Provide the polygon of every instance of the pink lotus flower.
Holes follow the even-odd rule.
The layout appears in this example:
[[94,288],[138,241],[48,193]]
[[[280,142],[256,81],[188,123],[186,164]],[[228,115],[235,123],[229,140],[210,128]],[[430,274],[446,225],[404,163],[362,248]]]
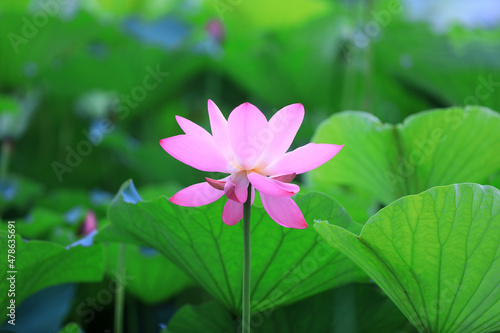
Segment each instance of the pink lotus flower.
[[292,151],[287,152],[303,120],[304,109],[302,104],[292,104],[281,109],[268,121],[262,112],[250,103],[245,103],[235,108],[231,113],[227,121],[215,103],[208,100],[208,110],[212,134],[196,124],[180,116],[175,117],[184,134],[171,137],[160,140],[160,144],[165,151],[180,161],[202,171],[226,173],[231,175],[218,180],[206,178],[206,182],[196,184],[183,189],[170,198],[170,202],[183,206],[199,206],[211,203],[225,195],[228,199],[223,210],[222,219],[225,224],[234,225],[243,218],[243,203],[247,201],[249,183],[252,185],[252,204],[254,199],[255,189],[259,191],[262,203],[266,211],[273,220],[284,227],[299,228],[306,228],[307,224],[298,206],[290,197],[299,192],[299,186],[290,183],[296,175],[313,169],[327,162],[342,149],[343,145],[321,144],[310,143]]

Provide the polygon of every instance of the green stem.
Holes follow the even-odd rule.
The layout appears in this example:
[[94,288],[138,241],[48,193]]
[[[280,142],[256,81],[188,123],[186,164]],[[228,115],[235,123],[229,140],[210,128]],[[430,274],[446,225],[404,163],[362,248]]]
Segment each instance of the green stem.
[[251,333],[250,324],[250,308],[251,270],[251,199],[252,187],[249,183],[248,190],[248,195],[243,207],[244,211],[243,212],[243,277],[242,300],[242,333]]
[[9,163],[11,154],[12,146],[12,142],[8,139],[4,139],[2,142],[1,150],[0,169],[0,180],[5,180],[7,176],[8,168]]
[[124,311],[125,291],[124,286],[121,281],[123,280],[122,277],[126,274],[125,270],[126,244],[120,244],[119,247],[117,267],[117,272],[118,276],[116,280],[117,285],[116,289],[115,306],[115,314],[114,318],[115,322],[115,333],[123,333],[123,319]]

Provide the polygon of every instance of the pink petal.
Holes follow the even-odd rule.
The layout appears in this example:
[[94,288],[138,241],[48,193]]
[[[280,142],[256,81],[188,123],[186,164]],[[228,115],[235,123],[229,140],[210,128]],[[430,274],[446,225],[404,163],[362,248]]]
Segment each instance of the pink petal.
[[263,168],[282,157],[290,147],[304,118],[304,108],[302,104],[292,104],[281,109],[271,118],[268,125],[270,130],[273,135],[268,147],[261,158],[262,166]]
[[240,221],[243,217],[243,204],[232,200],[228,199],[224,207],[222,215],[222,219],[224,223],[231,226],[234,225]]
[[226,181],[224,180],[217,180],[206,177],[205,176],[206,181],[214,188],[223,191],[225,186]]
[[263,194],[276,197],[279,196],[289,197],[299,192],[300,189],[298,185],[292,184],[283,183],[274,179],[266,177],[254,172],[248,174],[248,178],[257,191]]
[[271,178],[277,180],[281,182],[288,183],[289,183],[295,178],[296,174],[294,173],[290,174],[276,176],[272,176]]
[[259,109],[249,103],[244,103],[233,110],[228,119],[228,130],[229,140],[237,162],[245,170],[251,170],[256,164],[262,154],[266,149],[270,141],[272,134],[268,127],[266,118]]
[[232,200],[242,203],[246,202],[248,194],[248,188],[249,182],[247,177],[246,172],[240,172],[230,176],[227,180],[224,189],[226,196]]
[[212,100],[208,100],[207,104],[210,122],[211,129],[215,144],[220,149],[221,153],[226,159],[226,160],[230,160],[234,158],[229,142],[228,135],[227,122],[224,116],[220,110],[217,106]]
[[235,186],[235,194],[239,202],[243,203],[246,202],[248,194],[248,190],[249,180],[248,180],[246,172],[242,172],[231,175],[231,180]]
[[176,119],[179,125],[186,135],[194,135],[203,137],[208,139],[212,139],[212,136],[205,129],[191,121],[187,119],[180,116],[175,116]]
[[285,227],[300,229],[306,228],[308,226],[298,206],[291,198],[287,197],[275,197],[266,195],[261,193],[261,200],[266,211],[273,220],[277,223]]
[[170,198],[171,202],[178,205],[183,206],[191,207],[204,205],[209,204],[219,199],[224,193],[223,191],[217,190],[213,188],[209,183],[203,182],[188,187],[183,189]]
[[300,174],[314,169],[327,162],[343,148],[343,145],[321,144],[310,143],[287,153],[283,157],[273,164],[262,170],[262,172],[269,175],[284,174],[289,174],[293,173]]
[[235,185],[229,177],[225,184],[224,190],[226,197],[227,197],[231,200],[238,202],[239,202],[239,200],[236,196],[235,191],[236,186]]
[[165,151],[175,158],[184,163],[202,171],[211,172],[227,172],[231,167],[218,150],[213,142],[203,137],[191,135],[179,135],[160,140],[160,144]]

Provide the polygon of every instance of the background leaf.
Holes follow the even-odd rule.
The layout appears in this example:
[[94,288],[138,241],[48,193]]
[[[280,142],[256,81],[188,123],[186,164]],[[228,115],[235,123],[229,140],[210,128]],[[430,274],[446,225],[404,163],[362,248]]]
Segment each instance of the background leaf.
[[[4,333],[7,330],[20,333],[31,332],[57,332],[63,325],[74,300],[76,284],[63,284],[46,288],[35,293],[27,298],[20,306],[16,306],[16,316],[15,325],[12,325],[6,321],[0,327],[0,332]],[[7,320],[12,319],[8,317]]]
[[397,125],[383,124],[375,116],[362,112],[345,112],[332,116],[319,127],[313,142],[345,144],[345,148],[332,160],[308,174],[313,185],[324,190],[342,185],[364,190],[386,205],[404,195],[415,194],[434,186],[465,182],[483,182],[490,175],[500,169],[500,115],[492,110],[480,107],[454,108],[424,112],[410,117],[402,124]]
[[[47,287],[59,284],[71,282],[95,282],[102,280],[103,270],[103,254],[101,245],[96,245],[89,247],[78,246],[67,249],[59,245],[43,241],[23,241],[21,237],[17,235],[16,240],[15,269],[18,273],[16,275],[16,305],[19,305],[26,298],[34,293]],[[7,270],[0,271],[0,292],[1,290],[0,302],[2,309],[1,314],[5,320],[7,311],[6,308],[10,301],[8,297],[9,283]],[[3,253],[7,254],[8,247],[7,238],[8,233],[0,230],[0,248]]]
[[[163,256],[155,250],[127,243],[125,257],[125,275],[132,277],[124,287],[133,295],[148,304],[158,303],[168,299],[193,284],[190,279],[173,264]],[[106,270],[109,276],[113,277],[117,269],[118,256],[120,244],[112,243],[105,247],[106,263]]]
[[77,325],[79,324],[74,323],[70,323],[66,325],[59,333],[81,333],[84,331]]
[[[324,333],[338,332],[361,333],[379,333],[414,332],[407,320],[390,300],[374,285],[351,284],[315,295],[293,304],[275,309],[269,309],[259,313],[255,313],[251,318],[252,333],[301,333],[305,332]],[[235,332],[234,326],[239,325],[220,304],[213,302],[197,305],[186,305],[177,312],[167,326],[166,333],[208,333]],[[242,329],[237,326],[236,331]]]
[[232,316],[222,305],[214,301],[199,305],[187,305],[181,308],[172,319],[165,330],[162,330],[162,333],[208,333],[212,332],[223,333],[231,333],[235,330]]

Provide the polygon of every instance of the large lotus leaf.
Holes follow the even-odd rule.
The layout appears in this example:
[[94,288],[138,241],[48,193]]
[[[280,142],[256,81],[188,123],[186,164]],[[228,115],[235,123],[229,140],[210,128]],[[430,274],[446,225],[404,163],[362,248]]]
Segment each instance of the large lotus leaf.
[[[241,308],[242,268],[242,223],[232,227],[224,225],[221,219],[223,201],[197,208],[186,208],[177,206],[171,203],[164,197],[151,201],[142,202],[130,182],[126,182],[109,208],[108,215],[112,226],[100,232],[96,239],[103,241],[133,242],[158,250],[235,314],[239,313]],[[259,311],[282,304],[289,303],[351,281],[365,280],[365,276],[352,262],[329,247],[312,228],[302,230],[283,228],[270,219],[264,209],[255,205],[252,209],[252,311]],[[311,223],[316,219],[326,220],[352,230],[361,229],[334,200],[322,194],[310,193],[297,200],[307,221]]]
[[341,227],[322,222],[314,225],[318,232],[335,248],[356,262],[387,294],[420,332],[461,333],[491,332],[500,329],[500,256],[500,191],[494,187],[471,184],[460,184],[433,188],[420,194],[402,198],[382,209],[367,222],[359,236]]

